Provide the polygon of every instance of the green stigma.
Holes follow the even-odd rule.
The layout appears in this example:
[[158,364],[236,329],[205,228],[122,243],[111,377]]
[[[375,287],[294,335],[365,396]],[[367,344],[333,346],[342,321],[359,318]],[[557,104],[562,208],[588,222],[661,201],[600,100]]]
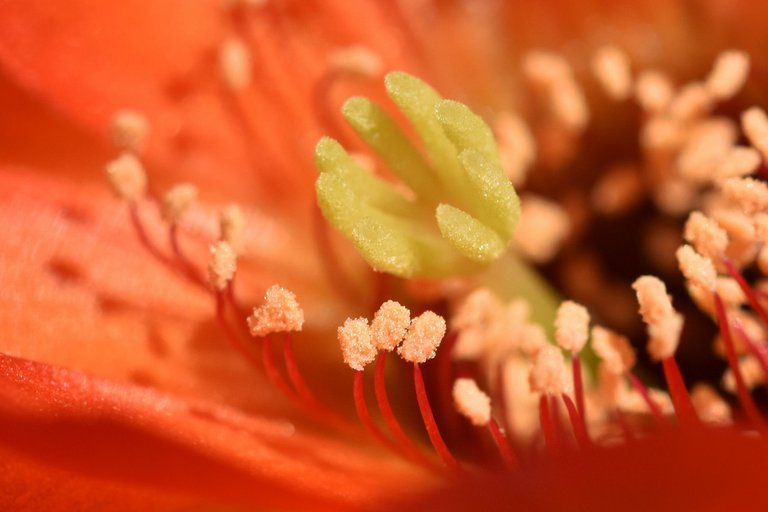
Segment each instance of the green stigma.
[[490,127],[464,104],[443,98],[425,82],[403,72],[392,72],[385,77],[386,92],[410,122],[422,141],[418,148],[388,114],[367,98],[353,97],[344,104],[342,111],[347,122],[376,153],[409,191],[404,194],[399,187],[359,166],[337,141],[327,137],[320,140],[315,151],[316,165],[320,172],[316,185],[318,203],[327,221],[352,241],[365,259],[375,270],[401,277],[444,277],[475,272],[497,260],[507,250],[520,214],[519,200],[509,180],[503,173],[497,147]]

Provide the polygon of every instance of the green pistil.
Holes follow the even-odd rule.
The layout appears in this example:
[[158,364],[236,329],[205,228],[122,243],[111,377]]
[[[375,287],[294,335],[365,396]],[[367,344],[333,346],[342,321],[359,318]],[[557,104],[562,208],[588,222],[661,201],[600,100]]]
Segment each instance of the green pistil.
[[512,186],[502,170],[496,145],[490,127],[466,106],[458,102],[441,98],[437,92],[421,80],[400,71],[388,74],[385,80],[387,93],[412,124],[421,139],[422,152],[381,108],[366,98],[350,98],[343,107],[344,117],[361,138],[379,155],[389,168],[413,194],[408,198],[389,182],[360,167],[337,142],[324,137],[316,147],[316,164],[320,172],[316,185],[319,206],[327,220],[353,242],[365,259],[374,269],[401,277],[445,277],[475,272],[495,261],[506,251],[519,217],[519,201]]

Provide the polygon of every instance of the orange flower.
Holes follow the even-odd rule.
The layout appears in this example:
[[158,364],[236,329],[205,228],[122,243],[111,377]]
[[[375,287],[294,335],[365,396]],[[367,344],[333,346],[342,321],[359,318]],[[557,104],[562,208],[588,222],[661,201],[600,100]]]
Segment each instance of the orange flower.
[[[531,360],[540,361],[541,430],[552,456],[521,457],[526,470],[473,472],[455,480],[417,445],[385,450],[361,428],[337,425],[339,416],[352,415],[351,376],[342,365],[334,330],[346,317],[369,316],[389,294],[404,297],[423,310],[435,299],[445,313],[450,280],[429,291],[423,282],[381,281],[345,242],[316,222],[312,149],[322,135],[331,134],[351,150],[361,147],[335,112],[352,93],[385,101],[379,78],[384,70],[403,68],[430,80],[447,97],[459,97],[485,116],[500,120],[513,109],[537,116],[518,72],[530,48],[555,48],[576,63],[572,87],[552,102],[555,123],[541,123],[533,133],[541,157],[528,185],[541,193],[563,189],[557,171],[576,161],[572,190],[586,190],[596,169],[627,148],[622,131],[630,114],[613,117],[614,106],[596,86],[585,93],[594,125],[587,125],[577,81],[588,80],[592,51],[609,43],[625,49],[634,66],[672,69],[677,80],[704,75],[718,51],[735,46],[751,52],[753,75],[741,101],[760,102],[764,70],[762,8],[744,0],[735,8],[710,0],[693,15],[687,6],[658,1],[636,6],[594,1],[579,5],[539,3],[323,1],[286,0],[207,2],[137,0],[133,2],[10,0],[0,4],[0,219],[5,233],[0,239],[0,326],[0,455],[3,461],[0,508],[31,510],[168,510],[225,505],[285,509],[334,510],[401,507],[448,509],[508,507],[600,508],[636,500],[654,508],[761,509],[764,440],[744,437],[738,429],[701,428],[671,354],[660,356],[684,435],[664,426],[630,425],[648,437],[613,448],[594,446],[585,425],[582,382],[575,380],[574,401],[557,350],[540,350],[543,331],[525,330]],[[136,237],[125,207],[109,196],[102,170],[116,156],[106,130],[116,112],[129,108],[148,119],[147,145],[140,152],[153,198],[180,182],[196,183],[202,200],[170,234],[199,272],[217,233],[215,211],[233,200],[245,206],[247,231],[238,265],[237,295],[253,304],[276,282],[296,292],[308,324],[296,341],[297,363],[312,388],[309,400],[288,369],[289,379],[309,410],[300,412],[274,388],[275,376],[254,367],[225,343],[237,337],[217,323],[216,297],[185,276],[184,262],[163,266]],[[468,424],[451,430],[458,463],[435,442],[448,466],[466,467],[468,459],[495,468],[499,457],[514,467],[518,457],[487,410],[489,398],[470,384],[472,402],[460,406],[489,428],[502,453],[487,458],[483,440],[460,440]],[[518,245],[536,261],[547,260],[568,238],[568,219],[559,205],[535,198],[523,204],[524,216],[555,220],[532,227]],[[485,305],[479,311],[482,321],[452,332],[478,352],[478,335],[487,346],[517,324],[513,305]],[[569,293],[591,296],[603,317],[620,308],[622,294],[606,296],[593,280],[563,278]],[[571,433],[547,412],[550,390],[564,397],[580,452],[554,450],[559,436]],[[150,200],[139,203],[140,219],[163,254],[174,254],[161,240],[168,235]],[[649,322],[649,335],[677,348],[681,319],[673,310],[659,322]],[[520,272],[509,268],[482,278],[513,296]],[[576,159],[578,135],[586,125],[597,158]],[[408,332],[445,332],[445,322],[434,314]],[[578,233],[579,196],[559,194]],[[433,397],[444,394],[439,358],[434,368]],[[738,391],[754,427],[762,427],[753,403]],[[480,365],[456,366],[457,376],[480,371]],[[635,183],[632,167],[613,183]],[[384,410],[393,442],[402,442]],[[550,241],[538,238],[548,230],[560,233]],[[406,398],[397,411],[417,409]],[[440,427],[460,419],[447,414]],[[720,271],[739,275],[724,262]]]

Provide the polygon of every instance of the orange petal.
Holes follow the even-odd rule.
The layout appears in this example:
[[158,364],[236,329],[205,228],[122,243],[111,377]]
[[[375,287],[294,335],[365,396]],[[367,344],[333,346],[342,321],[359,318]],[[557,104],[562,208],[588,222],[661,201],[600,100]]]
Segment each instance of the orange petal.
[[394,498],[394,491],[407,493],[429,484],[429,479],[417,469],[392,460],[368,447],[316,436],[287,422],[244,416],[232,410],[202,402],[187,402],[147,390],[89,377],[81,373],[0,354],[0,441],[9,449],[30,458],[85,475],[97,476],[108,481],[136,484],[213,499],[285,507],[310,506],[317,510],[359,507],[371,503],[384,504]]

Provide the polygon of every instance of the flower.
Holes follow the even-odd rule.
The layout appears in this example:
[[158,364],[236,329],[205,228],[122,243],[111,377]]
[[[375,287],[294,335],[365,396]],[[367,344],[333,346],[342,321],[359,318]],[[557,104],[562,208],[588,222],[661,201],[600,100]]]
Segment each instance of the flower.
[[[515,241],[524,257],[550,266],[565,293],[589,306],[590,312],[637,337],[634,298],[611,268],[593,264],[616,247],[587,220],[593,210],[614,219],[648,201],[658,228],[644,246],[670,277],[680,230],[672,228],[673,250],[658,249],[675,217],[701,207],[685,234],[683,269],[692,298],[722,326],[721,343],[735,371],[737,349],[761,362],[761,298],[740,274],[766,239],[760,182],[742,179],[761,162],[763,117],[755,110],[743,126],[750,144],[737,146],[733,123],[707,117],[716,99],[726,112],[762,101],[760,7],[744,1],[728,9],[707,1],[694,18],[682,5],[660,2],[644,8],[582,4],[568,20],[551,6],[483,3],[412,2],[391,10],[376,2],[227,2],[141,1],[117,4],[79,0],[60,5],[39,1],[5,2],[0,8],[0,99],[4,107],[2,191],[2,270],[0,443],[5,462],[3,505],[28,509],[166,509],[224,504],[278,508],[349,509],[417,506],[426,508],[539,503],[545,487],[547,506],[603,506],[636,494],[661,509],[685,506],[745,508],[762,505],[757,456],[765,450],[759,414],[736,370],[733,377],[748,423],[718,430],[698,423],[719,397],[686,392],[675,357],[684,323],[661,284],[642,306],[664,312],[644,319],[671,394],[646,389],[632,370],[634,355],[618,334],[601,327],[603,358],[623,362],[596,371],[597,387],[580,380],[585,322],[557,321],[557,342],[570,336],[571,366],[547,343],[558,300],[520,258],[508,256],[468,281],[442,269],[439,281],[404,281],[373,274],[352,249],[322,225],[314,208],[312,149],[322,135],[332,135],[350,151],[360,148],[348,127],[338,123],[337,106],[354,93],[385,103],[378,79],[390,67],[416,73],[494,123],[502,164],[513,182],[538,192],[522,198],[523,223]],[[419,357],[395,371],[413,371],[417,404],[387,403],[382,377],[386,353],[372,343],[367,318],[390,297],[407,301],[412,309],[438,308],[452,327],[441,355],[429,366],[446,329],[444,317],[428,310],[405,325],[400,307],[396,343],[417,343]],[[271,290],[254,319],[259,336],[278,324],[303,333],[282,342],[286,375],[275,371],[270,337],[244,347],[233,315]],[[428,400],[449,394],[454,370],[473,393],[458,398],[498,447],[488,455],[481,440],[457,442],[452,408]],[[333,331],[347,318],[360,317],[343,336],[346,345],[363,350],[354,367],[355,410],[371,435],[355,425],[348,439],[351,373],[344,371]],[[735,46],[749,52],[755,77],[731,104],[746,70],[742,52],[722,54],[707,81],[673,89],[664,73],[627,74],[657,66],[681,81],[704,76],[719,50]],[[629,96],[627,83],[634,83],[646,116],[640,148],[627,142],[631,115],[615,105]],[[367,415],[362,364],[376,364],[374,384],[386,431]],[[484,467],[456,480],[412,436],[421,415],[436,452],[449,468]],[[210,244],[218,240],[216,208],[230,212],[210,270],[218,292],[200,289]],[[112,183],[130,206],[110,199],[100,172],[109,161]],[[470,283],[491,285],[472,306],[460,305]],[[504,433],[487,409],[515,409]],[[245,238],[234,244],[240,223],[229,201],[244,205]],[[727,259],[710,229],[712,222],[728,233]],[[715,206],[728,198],[750,204],[751,212]],[[593,175],[618,156],[631,162],[611,167],[599,181]],[[253,347],[261,347],[265,368],[252,369]],[[720,192],[709,185],[718,172],[730,178]],[[520,456],[528,435],[545,439],[529,443],[536,457]],[[116,144],[129,156],[119,156],[105,133],[112,121]],[[733,466],[726,475],[711,463],[718,456]],[[637,168],[642,163],[657,173],[650,184]],[[162,191],[169,190],[162,217],[155,211]],[[496,247],[479,261],[485,266],[501,256]],[[673,408],[681,426],[678,431],[666,426]],[[496,377],[507,385],[509,404],[496,388]],[[551,408],[561,398],[567,414],[561,419]],[[732,484],[741,492],[703,492]],[[588,416],[593,410],[628,422]],[[711,206],[696,202],[714,189]],[[145,166],[150,196],[142,198]],[[524,390],[529,378],[541,398]],[[528,51],[543,46],[566,52]],[[596,440],[622,445],[594,447]]]

